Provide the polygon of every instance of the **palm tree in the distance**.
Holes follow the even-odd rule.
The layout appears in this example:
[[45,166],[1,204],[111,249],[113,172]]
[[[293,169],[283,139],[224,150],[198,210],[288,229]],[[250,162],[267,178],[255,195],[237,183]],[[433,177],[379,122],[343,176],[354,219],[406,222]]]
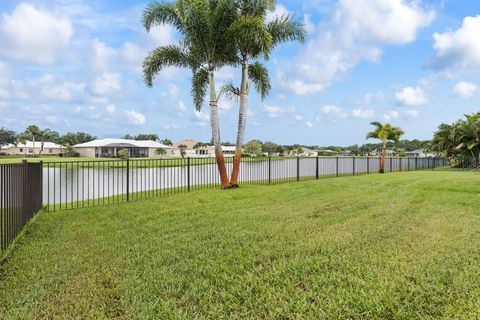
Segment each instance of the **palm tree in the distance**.
[[278,45],[285,42],[298,40],[303,43],[306,33],[302,24],[294,21],[292,16],[282,15],[267,22],[267,15],[275,9],[276,0],[239,0],[236,20],[229,29],[227,37],[232,39],[232,44],[235,52],[237,65],[241,68],[241,78],[240,87],[236,88],[232,84],[225,86],[224,90],[238,97],[240,101],[236,147],[230,183],[230,187],[238,187],[238,178],[246,124],[249,90],[251,81],[263,100],[267,96],[271,88],[270,80],[267,68],[258,60],[263,59],[267,60],[272,50]]
[[222,188],[228,188],[229,183],[221,143],[218,109],[218,97],[215,85],[215,73],[224,66],[234,64],[235,57],[231,43],[231,39],[225,36],[236,16],[235,1],[229,0],[178,0],[174,2],[155,2],[147,6],[143,15],[144,28],[148,31],[156,25],[171,24],[176,28],[181,38],[178,44],[159,47],[149,53],[144,61],[143,68],[144,80],[149,87],[153,86],[153,80],[163,68],[170,67],[189,68],[192,72],[192,87],[191,91],[196,111],[201,110],[207,91],[209,97],[210,119],[217,166],[219,171]]
[[405,132],[399,127],[393,127],[390,123],[383,124],[379,122],[375,121],[370,123],[376,128],[367,134],[366,138],[368,139],[372,138],[375,139],[379,139],[382,143],[382,149],[379,173],[384,173],[385,158],[387,149],[387,142],[389,141],[398,142],[400,138]]

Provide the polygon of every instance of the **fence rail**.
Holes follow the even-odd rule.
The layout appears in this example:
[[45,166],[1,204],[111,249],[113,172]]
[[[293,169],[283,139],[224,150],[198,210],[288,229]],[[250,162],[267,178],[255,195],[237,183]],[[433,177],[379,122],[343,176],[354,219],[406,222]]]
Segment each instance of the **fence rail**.
[[[49,211],[79,208],[132,201],[201,189],[217,187],[220,182],[215,162],[212,158],[179,158],[175,159],[143,159],[70,162],[46,162],[43,167],[43,203]],[[280,157],[274,158],[267,157],[263,158],[242,158],[239,180],[240,184],[272,184],[289,181],[374,173],[378,172],[380,164],[380,157]],[[387,158],[385,164],[385,172],[405,171],[431,169],[447,165],[446,159],[440,158]],[[227,172],[231,173],[233,165],[233,158],[226,158]]]
[[42,163],[30,163],[24,162],[19,164],[0,165],[0,256],[4,253],[25,225],[42,206],[42,192],[43,184],[42,179],[43,175],[42,170]]

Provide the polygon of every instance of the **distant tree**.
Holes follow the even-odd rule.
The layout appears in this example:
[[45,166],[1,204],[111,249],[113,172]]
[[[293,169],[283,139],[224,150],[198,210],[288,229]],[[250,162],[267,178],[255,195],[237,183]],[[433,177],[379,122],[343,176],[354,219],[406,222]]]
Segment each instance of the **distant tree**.
[[304,153],[304,151],[302,147],[300,146],[295,147],[297,148],[292,149],[292,154],[296,155],[300,155]]
[[172,141],[171,140],[166,138],[166,139],[161,140],[160,143],[164,144],[165,145],[169,146],[173,145]]
[[161,147],[155,149],[155,155],[160,156],[164,156],[168,153],[167,152],[164,148],[159,148]]
[[244,147],[244,152],[246,153],[254,156],[258,156],[262,155],[262,142],[258,140],[250,140]]
[[280,146],[272,142],[268,141],[267,140],[264,144],[263,142],[263,152],[267,153],[269,156],[273,155],[278,152],[279,152]]
[[123,136],[122,139],[131,140],[135,140],[135,137],[129,134],[127,134]]
[[72,146],[67,146],[64,151],[63,153],[63,157],[79,157],[80,155],[80,153],[75,150]]
[[128,159],[129,155],[129,150],[127,149],[122,149],[117,152],[118,156],[122,159]]
[[199,142],[197,143],[192,147],[195,149],[202,149],[208,147],[208,144],[207,143]]
[[379,173],[384,173],[384,169],[385,159],[387,148],[387,142],[392,141],[397,142],[404,133],[402,129],[398,127],[393,127],[390,123],[384,124],[379,123],[381,122],[371,122],[371,125],[375,126],[375,130],[368,133],[366,137],[368,139],[370,138],[382,140],[382,153]]
[[97,137],[89,134],[87,133],[81,132],[77,132],[76,135],[77,139],[77,144],[89,142],[94,140],[98,138]]
[[186,145],[182,144],[178,146],[179,150],[180,150],[180,154],[182,158],[185,157],[186,153],[186,151],[188,148]]
[[26,129],[22,134],[26,140],[31,140],[33,144],[33,156],[35,156],[35,143],[38,139],[40,136],[41,131],[38,126],[34,125],[31,125],[26,128]]
[[39,153],[39,155],[41,155],[44,149],[44,144],[46,141],[49,142],[58,140],[59,136],[59,133],[48,128],[39,131],[39,137],[41,145]]
[[0,146],[2,146],[10,144],[14,144],[16,140],[17,136],[15,132],[11,130],[9,130],[5,128],[0,128]]
[[135,140],[147,140],[158,141],[159,139],[158,135],[156,134],[140,134],[135,137]]

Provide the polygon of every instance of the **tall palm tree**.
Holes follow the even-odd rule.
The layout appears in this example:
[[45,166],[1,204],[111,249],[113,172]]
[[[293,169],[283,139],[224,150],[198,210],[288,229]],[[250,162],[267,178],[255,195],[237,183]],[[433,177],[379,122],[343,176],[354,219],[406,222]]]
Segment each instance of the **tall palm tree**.
[[27,137],[32,140],[33,146],[33,155],[35,158],[35,146],[36,138],[40,136],[41,131],[38,126],[34,125],[31,125],[27,127],[24,133],[24,136]]
[[381,157],[380,168],[379,173],[384,173],[385,158],[387,149],[387,142],[390,141],[397,142],[404,133],[402,129],[398,127],[393,127],[390,123],[384,124],[376,121],[371,123],[371,125],[375,126],[375,130],[368,133],[366,137],[367,139],[372,138],[381,140],[382,144],[382,152]]
[[51,141],[56,140],[60,137],[59,136],[58,132],[52,130],[48,128],[47,128],[43,130],[40,130],[39,135],[38,134],[40,141],[41,145],[40,147],[39,156],[40,156],[44,149],[44,145],[45,141]]
[[233,0],[178,0],[174,2],[155,2],[147,6],[143,16],[144,26],[148,32],[154,26],[167,23],[173,25],[182,37],[178,44],[159,47],[148,54],[143,65],[143,73],[146,84],[151,87],[155,77],[163,68],[171,66],[192,69],[192,94],[195,107],[197,111],[201,110],[207,91],[209,91],[210,118],[217,165],[219,171],[222,188],[228,188],[228,178],[221,143],[218,109],[218,98],[215,83],[215,72],[226,65],[231,65],[235,63],[235,56],[229,40],[225,35],[235,18],[236,12]]
[[239,97],[240,102],[236,146],[232,172],[230,180],[230,187],[238,187],[238,177],[240,169],[240,164],[245,132],[248,104],[249,86],[251,81],[263,100],[267,96],[271,88],[270,80],[267,68],[258,59],[268,59],[271,52],[277,45],[285,42],[297,40],[301,42],[305,40],[306,33],[302,24],[294,21],[292,16],[284,15],[275,18],[271,21],[267,21],[267,14],[275,9],[276,0],[237,0],[238,7],[236,20],[228,30],[227,37],[233,40],[231,43],[235,50],[237,65],[241,67],[241,78],[240,87],[236,88],[231,84],[224,87],[224,91]]

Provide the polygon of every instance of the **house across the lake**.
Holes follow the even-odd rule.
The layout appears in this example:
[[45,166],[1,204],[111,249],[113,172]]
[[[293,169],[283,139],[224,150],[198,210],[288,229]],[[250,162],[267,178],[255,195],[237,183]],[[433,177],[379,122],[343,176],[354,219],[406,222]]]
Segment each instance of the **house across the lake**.
[[[215,155],[214,146],[204,144],[192,139],[186,139],[176,143],[172,145],[170,152],[172,156],[181,157],[181,150],[180,146],[184,146],[185,156],[188,157],[214,157]],[[235,152],[235,146],[222,146],[222,150],[225,157],[233,157]]]
[[57,155],[63,153],[65,147],[52,142],[43,142],[43,151],[42,148],[42,144],[39,140],[33,143],[33,141],[26,141],[25,143],[11,144],[1,147],[0,152],[1,154],[12,155],[22,155],[27,156],[40,155],[38,154],[45,155]]
[[75,145],[72,147],[79,153],[81,157],[100,158],[118,158],[119,156],[118,152],[126,148],[129,152],[129,157],[134,158],[150,158],[157,157],[156,151],[160,148],[166,150],[166,155],[170,154],[171,147],[152,140],[141,140],[117,139],[112,139],[109,138],[105,139],[101,139]]

